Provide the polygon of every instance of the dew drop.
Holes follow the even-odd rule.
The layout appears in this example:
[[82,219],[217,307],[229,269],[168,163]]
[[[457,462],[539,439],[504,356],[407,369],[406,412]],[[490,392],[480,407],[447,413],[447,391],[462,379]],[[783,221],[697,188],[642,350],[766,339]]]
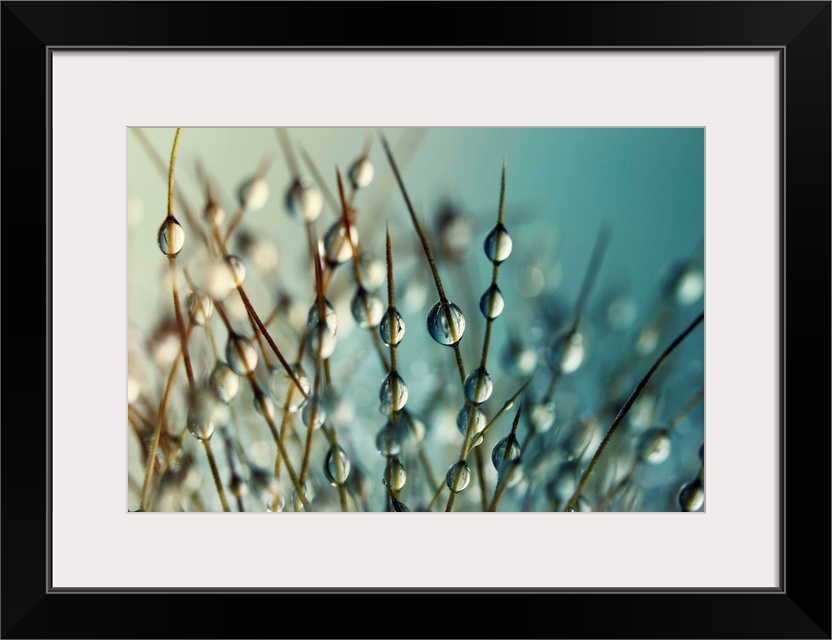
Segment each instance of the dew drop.
[[357,190],[368,187],[374,178],[374,167],[367,157],[362,157],[355,161],[348,170],[348,177],[353,188]]
[[466,324],[464,316],[458,306],[449,301],[445,307],[440,300],[430,310],[427,317],[427,328],[429,333],[434,340],[440,344],[447,346],[451,346],[457,343],[462,337],[464,333]]
[[159,227],[157,240],[160,249],[164,255],[171,257],[176,256],[181,250],[184,244],[185,238],[184,230],[174,217],[170,216]]
[[204,219],[209,225],[218,226],[222,224],[225,219],[225,211],[216,202],[209,202],[206,207],[203,213]]
[[364,329],[375,328],[379,324],[384,313],[384,305],[380,298],[359,287],[351,302],[351,310],[353,317],[359,326]]
[[[336,459],[335,451],[332,447],[327,454],[324,465],[324,472],[327,478],[333,486],[338,486],[348,479],[351,469],[351,464],[349,458],[341,447],[338,447],[338,454]],[[340,471],[338,467],[340,462]]]
[[[332,304],[325,297],[324,301],[325,313],[324,323],[327,329],[331,332],[333,336],[336,335],[338,325],[336,312]],[[317,302],[311,306],[308,314],[307,323],[307,327],[310,332],[316,331],[319,319]]]
[[640,457],[650,464],[657,465],[662,463],[669,457],[671,450],[671,442],[667,435],[662,433],[661,429],[652,429],[645,432],[640,436],[637,449]]
[[554,425],[556,417],[556,408],[554,402],[530,402],[526,413],[529,426],[532,431],[540,433],[545,433]]
[[394,456],[399,454],[402,448],[405,434],[400,425],[388,421],[379,431],[376,438],[376,448],[381,455],[388,456]]
[[313,222],[319,217],[323,207],[323,198],[321,193],[316,186],[311,183],[299,180],[295,180],[291,185],[286,195],[285,204],[290,217],[297,221],[302,223]]
[[522,379],[527,377],[533,373],[537,366],[538,360],[537,350],[516,340],[509,340],[501,353],[501,364],[504,371],[509,375],[517,379]]
[[301,412],[301,417],[303,422],[308,428],[319,429],[324,423],[326,419],[326,412],[321,401],[315,396],[310,396],[305,403]]
[[485,292],[480,299],[479,303],[479,307],[483,315],[487,319],[493,319],[498,317],[503,311],[505,304],[503,296],[498,286],[493,283]]
[[349,236],[352,241],[352,246],[347,238],[343,220],[333,224],[325,234],[324,245],[325,258],[328,264],[333,265],[343,264],[352,258],[352,247],[358,245],[359,238],[357,228],[354,224],[350,224],[350,232]]
[[259,389],[260,393],[255,393],[253,399],[253,406],[257,412],[269,421],[274,422],[276,409],[274,400],[270,396],[264,389]]
[[395,512],[411,512],[410,508],[405,504],[401,502],[396,500],[391,500],[394,513]]
[[398,373],[390,372],[383,381],[379,391],[380,411],[385,414],[391,411],[400,411],[406,404],[408,397],[408,391],[404,381]]
[[703,484],[697,479],[688,483],[681,488],[678,495],[678,501],[682,511],[687,512],[698,511],[703,507],[705,498]]
[[[300,385],[300,389],[283,366],[272,366],[269,378],[269,387],[278,406],[292,413],[297,412],[304,404],[311,388],[310,382],[299,362],[288,365]],[[291,389],[291,398],[287,398]]]
[[468,485],[470,481],[470,470],[466,463],[462,461],[458,461],[450,466],[446,474],[446,483],[449,489],[454,493],[458,493],[464,490]]
[[228,271],[233,287],[239,286],[244,282],[246,275],[246,269],[242,260],[238,256],[232,255],[226,256],[226,268]]
[[[470,417],[471,405],[465,404],[458,412],[456,418],[456,422],[458,429],[463,436],[466,435]],[[474,417],[474,423],[472,427],[472,434],[479,434],[485,429],[487,422],[485,414],[476,406]]]
[[320,357],[327,360],[332,354],[336,345],[336,336],[327,328],[326,324],[321,324],[309,331],[307,335],[307,346],[311,355],[317,358],[320,348]]
[[440,253],[446,258],[453,261],[461,260],[468,253],[474,234],[474,226],[470,216],[464,215],[450,205],[445,205],[437,218],[435,238],[437,239],[437,247]]
[[519,459],[521,451],[519,443],[515,435],[510,434],[499,441],[494,447],[492,451],[492,462],[496,470],[500,472],[505,463],[509,462],[513,462]]
[[481,404],[488,400],[492,393],[493,389],[493,385],[490,374],[484,368],[477,368],[470,373],[466,378],[464,382],[464,389],[465,395],[468,401],[473,404]]
[[187,301],[187,308],[189,315],[193,320],[195,324],[202,326],[207,323],[211,316],[214,308],[213,303],[207,294],[194,292],[193,291],[188,294]]
[[187,418],[187,426],[191,434],[199,440],[207,440],[211,438],[215,427],[215,400],[208,390],[204,389],[199,389],[190,399]]
[[228,404],[236,397],[239,389],[239,377],[227,364],[221,361],[217,361],[210,375],[209,384],[217,398],[222,402]]
[[385,470],[383,481],[385,485],[390,487],[394,491],[400,491],[404,486],[406,482],[406,471],[404,466],[398,457],[394,456],[388,460]]
[[582,334],[575,332],[570,335],[567,333],[557,339],[553,345],[550,352],[550,362],[553,368],[558,369],[565,374],[572,373],[580,367],[583,361],[585,354],[584,340]]
[[244,376],[251,372],[256,368],[258,357],[256,349],[242,336],[233,332],[229,336],[225,352],[227,363],[235,373],[240,376]]
[[704,290],[704,276],[701,268],[694,263],[687,262],[674,266],[672,271],[665,284],[665,294],[674,300],[676,304],[683,306],[692,304],[700,299]]
[[395,307],[389,307],[382,318],[379,324],[379,333],[382,340],[387,346],[395,346],[399,344],[403,338],[405,331],[405,324],[401,315]]
[[506,229],[502,224],[498,224],[488,235],[485,240],[484,247],[486,255],[491,262],[495,264],[499,264],[506,260],[511,253],[512,247],[512,240]]
[[251,211],[256,211],[261,209],[267,202],[269,192],[268,185],[263,177],[258,176],[246,182],[239,188],[238,197],[241,206]]

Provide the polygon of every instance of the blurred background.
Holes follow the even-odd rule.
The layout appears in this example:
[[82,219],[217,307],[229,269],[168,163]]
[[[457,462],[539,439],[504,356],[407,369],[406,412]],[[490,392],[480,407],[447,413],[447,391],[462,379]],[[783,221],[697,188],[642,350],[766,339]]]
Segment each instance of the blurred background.
[[[501,499],[499,511],[560,510],[620,406],[663,349],[704,309],[704,130],[700,128],[484,129],[385,129],[416,213],[426,230],[448,298],[462,309],[467,325],[460,346],[467,372],[479,366],[486,323],[478,303],[491,281],[492,266],[482,248],[497,220],[501,171],[506,162],[505,222],[513,247],[498,276],[506,308],[494,322],[487,367],[495,390],[481,408],[489,419],[534,371],[517,436],[522,447],[537,428],[534,446],[523,450],[521,470]],[[426,509],[464,441],[455,420],[464,400],[452,350],[431,340],[424,323],[428,311],[439,297],[377,132],[369,129],[286,129],[298,171],[323,191],[324,209],[314,224],[319,239],[338,221],[336,167],[345,175],[365,151],[374,171],[371,183],[354,194],[364,287],[376,290],[386,309],[385,228],[390,227],[397,303],[407,328],[398,352],[399,372],[409,388],[407,410],[425,423],[425,435],[404,447],[402,460],[408,474],[399,499],[413,511]],[[290,300],[269,330],[287,355],[296,352],[314,298],[314,278],[305,227],[287,214],[286,196],[293,179],[287,153],[274,129],[184,129],[176,163],[176,216],[187,238],[176,263],[199,285],[206,262],[198,235],[205,234],[206,178],[227,224],[240,207],[239,190],[261,170],[268,194],[261,207],[248,206],[227,247],[246,265],[245,291],[262,317],[267,317],[282,298]],[[585,491],[580,510],[678,511],[680,487],[698,477],[703,461],[703,400],[695,400],[704,383],[704,327],[698,328],[671,356],[626,417]],[[153,423],[170,367],[178,349],[167,261],[158,249],[157,234],[166,214],[167,170],[174,129],[147,129],[128,132],[128,402],[138,415],[130,424],[128,509],[135,510],[144,474],[148,428],[141,418]],[[386,419],[377,406],[383,371],[369,332],[356,326],[349,305],[357,287],[351,264],[336,266],[327,295],[338,317],[337,344],[330,361],[333,386],[339,398],[327,415],[352,466],[351,506],[379,512],[391,508],[383,479],[387,462],[374,442]],[[262,511],[279,507],[275,492],[290,497],[284,478],[279,490],[262,478],[274,469],[276,448],[262,417],[253,410],[253,394],[242,384],[230,418],[212,437],[221,479],[241,495],[232,510]],[[153,509],[168,511],[221,510],[200,442],[190,436],[159,456],[161,478],[154,490]],[[470,486],[458,495],[455,510],[479,510],[491,499],[499,476],[491,462],[491,450],[510,430],[517,403],[493,427],[468,463],[474,470]],[[581,345],[563,360],[552,395],[547,394],[557,363],[558,341],[570,327],[595,246],[603,227],[610,235],[579,326]],[[338,510],[338,493],[322,472],[328,445],[319,437],[310,465],[312,505],[321,510]],[[190,340],[195,377],[200,381],[212,371],[216,361],[200,326]],[[187,413],[187,382],[181,369],[167,416],[179,434]],[[234,294],[227,299],[228,314],[240,334],[252,335],[244,310]],[[553,424],[529,422],[533,407],[554,404]],[[214,313],[208,322],[223,353],[228,332]],[[305,427],[299,412],[292,414],[293,427],[303,440]],[[312,380],[315,364],[307,353],[301,365]],[[179,275],[183,308],[189,286]],[[257,371],[267,389],[268,369]],[[433,510],[444,508],[447,492]],[[302,458],[299,441],[291,451]]]

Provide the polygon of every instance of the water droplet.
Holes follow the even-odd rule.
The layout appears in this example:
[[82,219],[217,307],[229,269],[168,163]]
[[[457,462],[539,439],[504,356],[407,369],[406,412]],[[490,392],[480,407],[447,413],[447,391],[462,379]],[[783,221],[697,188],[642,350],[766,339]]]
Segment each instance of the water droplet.
[[191,434],[199,440],[207,440],[211,438],[215,427],[215,415],[216,413],[214,397],[205,389],[200,389],[190,398],[187,419],[187,426]]
[[[315,487],[308,482],[302,487],[302,496],[306,499],[307,503],[311,504],[316,496]],[[289,502],[293,511],[297,504],[303,511],[302,502],[298,495],[297,490],[293,490]]]
[[[297,412],[304,404],[311,388],[310,381],[300,364],[295,363],[288,365],[300,385],[300,389],[283,366],[272,366],[269,378],[269,386],[272,394],[278,406],[292,413]],[[287,399],[290,390],[292,390],[291,398]]]
[[218,226],[222,224],[225,218],[225,212],[220,205],[214,202],[209,202],[206,207],[203,213],[205,221],[210,225]]
[[208,295],[191,291],[188,295],[187,300],[187,308],[189,316],[193,318],[194,323],[201,326],[206,324],[212,315],[213,309],[213,303]]
[[665,295],[674,300],[676,304],[684,306],[692,304],[700,299],[704,290],[704,276],[701,268],[697,265],[693,263],[688,262],[680,264],[674,266],[672,271],[665,284]]
[[400,425],[389,421],[379,431],[376,438],[376,448],[381,455],[388,456],[394,456],[400,453],[404,440],[405,434]]
[[556,417],[556,408],[554,402],[532,402],[528,403],[528,409],[526,412],[528,423],[531,430],[540,433],[544,433],[550,429],[554,425]]
[[308,331],[307,338],[307,345],[310,355],[317,358],[320,344],[320,356],[323,360],[329,358],[332,354],[336,345],[336,339],[334,334],[328,329],[326,324],[319,324],[315,329]]
[[450,466],[446,475],[446,483],[449,489],[454,493],[458,493],[464,490],[468,485],[470,481],[470,470],[466,463],[462,461],[458,461]]
[[465,395],[468,401],[473,404],[481,404],[488,400],[492,393],[493,389],[493,385],[490,374],[484,368],[477,368],[470,373],[466,378],[464,384],[464,389]]
[[379,333],[382,340],[387,346],[394,346],[399,344],[403,338],[405,331],[405,324],[401,315],[395,307],[389,307],[379,323]]
[[521,379],[526,378],[533,373],[537,366],[538,359],[537,352],[535,349],[516,340],[509,340],[501,353],[501,364],[504,371],[509,375],[517,379]]
[[651,464],[657,465],[663,462],[669,457],[671,450],[671,443],[669,437],[659,429],[653,429],[644,432],[639,439],[637,448],[639,456]]
[[606,321],[609,328],[613,331],[623,331],[627,329],[632,325],[636,318],[636,307],[635,303],[630,297],[623,295],[618,295],[610,300],[607,306],[606,313]]
[[498,317],[503,311],[505,304],[503,296],[498,286],[495,284],[490,286],[480,298],[479,307],[483,315],[487,319],[493,319]]
[[377,289],[386,282],[387,272],[385,263],[369,254],[363,254],[359,260],[363,286],[368,290],[373,291]]
[[229,336],[225,352],[227,362],[236,375],[244,376],[253,371],[256,367],[258,359],[257,349],[242,336],[233,332]]
[[343,427],[351,424],[355,416],[355,407],[350,397],[342,393],[335,386],[328,386],[325,390],[322,399],[322,403],[327,415],[329,423],[334,426]]
[[434,340],[442,345],[451,346],[457,343],[462,337],[464,333],[466,324],[464,316],[458,306],[451,302],[444,306],[440,300],[431,309],[427,317],[427,328],[429,333]]
[[[345,481],[349,476],[351,468],[350,460],[342,448],[338,446],[338,455],[336,459],[335,451],[332,447],[327,454],[324,465],[324,472],[327,478],[333,486],[337,486]],[[338,470],[339,462],[341,468]]]
[[697,479],[684,485],[680,490],[678,496],[678,501],[682,511],[686,512],[699,511],[704,505],[704,487],[700,481]]
[[[458,429],[463,436],[466,435],[471,412],[472,405],[466,403],[458,412],[456,418],[456,422]],[[474,423],[472,427],[472,434],[478,434],[485,429],[487,422],[485,414],[476,406],[474,417]]]
[[157,240],[160,249],[164,255],[171,257],[176,256],[181,250],[184,244],[185,238],[184,230],[175,218],[170,215],[159,227]]
[[241,230],[235,233],[236,240],[235,244],[240,254],[245,256],[262,274],[269,274],[276,269],[278,260],[278,250],[272,242],[261,235],[248,232],[249,231]]
[[[333,224],[326,233],[324,240],[324,244],[325,258],[328,264],[333,265],[343,264],[352,258],[352,247],[347,237],[343,221],[340,221]],[[357,227],[351,223],[349,236],[352,241],[352,245],[357,247],[359,238]]]
[[384,305],[380,298],[369,292],[360,287],[351,301],[351,311],[354,319],[362,329],[375,328],[379,324],[384,313]]
[[553,368],[560,368],[561,372],[565,374],[572,373],[580,367],[583,361],[585,354],[584,340],[582,334],[576,332],[571,334],[567,333],[558,338],[553,345],[550,352],[550,362]]
[[[338,325],[336,312],[332,304],[325,297],[324,301],[325,313],[324,323],[327,329],[331,332],[333,336],[336,335]],[[311,307],[308,314],[307,323],[307,327],[310,332],[317,330],[319,318],[317,301]]]
[[217,361],[210,375],[209,384],[217,398],[224,403],[229,404],[236,396],[239,389],[239,377],[227,364],[221,361]]
[[576,490],[578,485],[578,461],[571,460],[563,463],[556,473],[550,484],[549,488],[552,496],[557,500],[562,502],[569,501]]
[[404,407],[408,398],[408,391],[404,381],[398,373],[390,372],[383,381],[379,391],[380,411],[384,414],[389,413],[391,410],[398,411]]
[[495,264],[500,264],[508,258],[512,249],[512,240],[506,229],[502,224],[498,224],[488,235],[485,240],[484,247],[486,255],[490,261]]
[[391,500],[392,506],[394,512],[411,512],[407,505],[399,501]]
[[286,195],[285,202],[287,210],[291,217],[295,220],[302,223],[313,222],[319,217],[323,207],[323,198],[321,193],[314,184],[297,179],[293,182]]
[[506,462],[513,462],[519,459],[521,452],[521,448],[515,435],[510,434],[498,442],[494,447],[492,451],[492,464],[499,473]]
[[239,188],[238,197],[241,206],[251,211],[256,211],[261,209],[267,202],[269,192],[268,185],[264,178],[258,176],[246,182]]
[[404,466],[398,457],[392,456],[388,461],[385,469],[383,481],[385,485],[390,487],[394,491],[399,491],[404,487],[406,480],[406,471]]
[[326,412],[321,401],[315,396],[310,396],[305,403],[301,412],[302,421],[308,428],[317,429],[323,425],[326,419]]
[[372,182],[374,175],[374,167],[367,157],[362,157],[354,162],[348,171],[348,177],[353,188],[357,190],[367,187]]

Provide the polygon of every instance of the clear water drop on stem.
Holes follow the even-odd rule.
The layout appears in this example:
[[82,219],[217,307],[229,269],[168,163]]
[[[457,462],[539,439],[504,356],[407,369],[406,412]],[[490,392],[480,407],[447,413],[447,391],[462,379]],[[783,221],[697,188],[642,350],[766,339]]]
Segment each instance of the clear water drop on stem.
[[379,297],[359,287],[351,302],[351,310],[353,317],[359,326],[363,329],[368,329],[377,327],[381,321],[384,311],[384,305]]
[[207,440],[211,438],[215,428],[215,420],[217,412],[216,401],[211,392],[205,388],[200,388],[190,397],[189,401],[187,419],[187,426],[190,433],[199,440]]
[[454,493],[458,493],[464,490],[468,485],[470,481],[470,469],[464,461],[458,461],[450,466],[446,474],[446,483],[449,489]]
[[532,401],[528,403],[528,410],[526,411],[527,421],[531,430],[534,432],[543,433],[547,432],[555,424],[556,416],[556,405],[552,402],[538,402]]
[[684,485],[680,490],[678,496],[678,503],[682,511],[687,512],[699,511],[704,505],[704,501],[705,497],[703,483],[697,479]]
[[317,396],[310,396],[304,405],[301,414],[302,420],[307,427],[314,430],[320,428],[326,420],[326,411],[323,404]]
[[398,373],[390,372],[383,381],[379,391],[380,411],[384,414],[394,411],[399,411],[403,409],[408,399],[408,389],[403,379]]
[[157,239],[158,245],[161,251],[165,256],[174,257],[180,252],[183,247],[185,239],[185,233],[181,225],[173,216],[168,216],[158,229]]
[[319,217],[323,207],[323,197],[319,189],[313,183],[297,179],[290,185],[285,198],[285,206],[291,218],[300,223],[310,223],[315,221]]
[[429,311],[426,322],[428,331],[432,338],[441,345],[452,346],[458,342],[463,336],[466,324],[464,316],[458,306],[448,300],[446,306],[440,300]]
[[398,457],[392,455],[389,459],[385,468],[383,481],[385,485],[390,487],[394,491],[399,491],[404,487],[406,480],[406,471],[404,465]]
[[377,450],[381,456],[394,456],[400,453],[406,435],[400,424],[396,424],[389,420],[379,431],[375,441]]
[[[277,405],[291,413],[297,412],[304,404],[311,388],[310,381],[299,362],[288,365],[298,383],[296,383],[283,366],[272,366],[269,378],[269,387]],[[291,397],[288,396],[291,389]]]
[[351,469],[351,464],[347,455],[341,447],[338,447],[337,457],[333,448],[330,449],[326,456],[324,466],[324,472],[327,478],[334,487],[344,483],[349,476]]
[[479,306],[481,312],[486,319],[493,319],[499,317],[505,306],[505,302],[502,293],[497,285],[493,283],[485,292],[480,299]]
[[350,167],[348,171],[348,177],[353,188],[357,190],[365,188],[371,184],[374,176],[374,168],[369,159],[365,157],[361,157],[354,162]]
[[[328,330],[336,336],[338,324],[336,311],[328,299],[324,298],[325,318],[324,323]],[[318,305],[316,301],[310,308],[307,319],[307,327],[310,332],[316,330],[319,319]]]
[[210,375],[209,384],[217,398],[222,402],[228,404],[236,397],[239,389],[239,376],[225,363],[221,361],[217,361]]
[[265,205],[268,199],[269,191],[267,182],[263,177],[257,176],[241,185],[238,192],[238,199],[241,206],[250,211],[256,211],[262,209]]
[[328,359],[334,351],[336,344],[336,339],[335,334],[331,332],[325,323],[319,323],[317,327],[308,331],[307,336],[307,346],[312,357],[317,358],[320,349],[320,357],[323,359]]
[[640,435],[637,445],[637,454],[648,463],[654,465],[660,464],[668,458],[671,452],[671,442],[669,437],[660,429],[650,429]]
[[252,345],[242,336],[235,333],[231,333],[227,341],[225,353],[228,364],[235,373],[240,376],[245,376],[249,373],[255,370],[258,360],[258,356],[256,348]]
[[512,250],[512,240],[506,229],[502,224],[498,224],[487,236],[484,243],[484,248],[486,255],[491,262],[495,264],[500,264],[508,258]]
[[538,355],[535,349],[517,340],[510,339],[506,344],[501,353],[500,362],[503,369],[506,373],[516,379],[521,379],[526,378],[534,372],[538,363]]
[[226,214],[220,205],[214,202],[209,202],[204,210],[203,215],[204,219],[209,225],[218,226],[222,224],[225,219]]
[[187,297],[187,307],[188,313],[196,325],[204,326],[208,322],[212,315],[214,307],[210,297],[204,293],[191,291]]
[[395,307],[389,307],[382,318],[379,324],[379,333],[382,340],[387,346],[397,346],[402,340],[405,333],[405,324],[401,315]]
[[513,462],[519,459],[521,451],[520,445],[515,435],[510,434],[498,442],[494,447],[492,451],[492,462],[496,470],[500,472],[506,462]]
[[564,334],[559,337],[552,346],[550,352],[550,363],[553,368],[557,370],[559,368],[562,373],[569,374],[577,370],[583,362],[585,355],[585,346],[582,334],[578,332]]
[[348,237],[342,220],[333,224],[326,233],[324,239],[324,257],[328,264],[333,266],[342,264],[348,261],[352,258],[352,246],[358,246],[359,237],[357,227],[353,224],[350,225],[350,230],[349,237],[352,241],[352,245],[348,239]]
[[466,378],[464,384],[464,390],[466,398],[471,404],[481,404],[488,400],[492,393],[493,389],[493,383],[490,375],[484,368],[477,368],[470,373]]
[[[456,418],[456,422],[458,429],[463,436],[467,433],[468,426],[471,415],[472,405],[466,403],[458,412]],[[487,420],[485,415],[478,407],[474,407],[474,415],[473,419],[472,434],[479,434],[484,430],[487,424]]]

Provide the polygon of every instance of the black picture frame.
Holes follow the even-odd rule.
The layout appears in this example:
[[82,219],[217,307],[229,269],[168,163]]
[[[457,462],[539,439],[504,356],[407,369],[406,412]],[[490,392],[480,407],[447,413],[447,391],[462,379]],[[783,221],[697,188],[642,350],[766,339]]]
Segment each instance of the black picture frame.
[[[2,54],[2,212],[2,303],[13,312],[3,316],[1,457],[2,638],[197,637],[248,637],[291,634],[312,637],[453,637],[830,638],[830,432],[829,427],[830,218],[830,2],[751,2],[606,2],[365,4],[361,3],[3,2],[0,17]],[[781,539],[780,588],[771,590],[724,590],[418,591],[320,591],[271,593],[267,591],[55,591],[49,577],[51,389],[62,382],[51,378],[51,286],[49,93],[51,52],[63,48],[102,49],[147,48],[462,48],[471,50],[545,48],[664,49],[766,49],[779,51],[781,78],[781,347]],[[461,608],[460,624],[445,623],[438,612],[452,605]],[[324,602],[334,613],[322,615]]]

